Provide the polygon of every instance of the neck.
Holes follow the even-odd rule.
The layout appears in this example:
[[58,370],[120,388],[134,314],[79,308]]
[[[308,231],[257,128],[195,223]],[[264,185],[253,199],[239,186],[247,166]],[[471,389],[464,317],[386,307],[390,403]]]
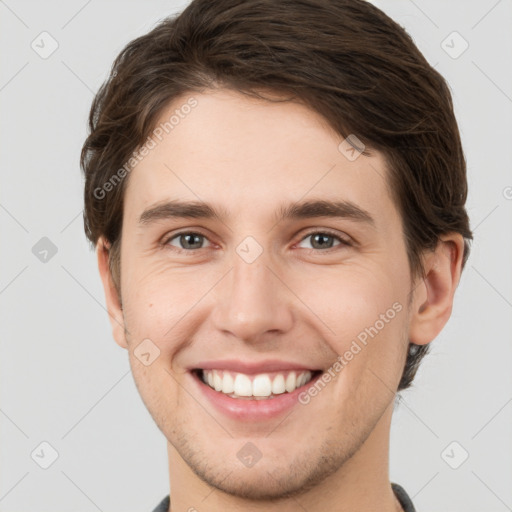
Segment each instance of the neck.
[[392,490],[389,479],[389,435],[394,402],[392,401],[362,446],[345,464],[315,487],[301,495],[271,502],[245,500],[225,493],[212,487],[203,481],[191,470],[171,444],[167,442],[169,463],[171,507],[169,512],[180,512],[206,510],[210,512],[226,512],[242,510],[249,512],[290,512],[302,509],[312,512],[328,511],[345,512],[356,510],[378,510],[382,512],[396,512],[402,510]]

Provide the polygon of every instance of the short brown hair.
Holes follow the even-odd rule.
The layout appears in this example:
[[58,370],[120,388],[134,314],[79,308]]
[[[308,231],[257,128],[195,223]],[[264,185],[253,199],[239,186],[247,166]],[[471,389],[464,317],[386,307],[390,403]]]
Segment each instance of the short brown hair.
[[[84,224],[87,237],[95,245],[102,234],[110,246],[109,262],[114,282],[120,295],[120,250],[124,192],[128,177],[104,194],[98,194],[148,137],[164,107],[182,94],[222,87],[271,101],[280,101],[261,95],[264,90],[301,102],[320,114],[343,138],[354,133],[364,144],[369,155],[373,149],[383,152],[389,172],[388,185],[402,217],[411,275],[423,274],[421,251],[435,248],[441,234],[458,231],[464,238],[463,267],[467,259],[472,236],[465,204],[467,194],[466,165],[449,89],[444,79],[426,60],[403,28],[366,0],[193,0],[181,14],[164,19],[153,30],[129,43],[115,60],[110,75],[93,100],[89,118],[90,133],[82,148],[81,165],[85,175],[85,193]],[[405,389],[411,384],[419,364],[430,346],[411,346],[398,390]]]

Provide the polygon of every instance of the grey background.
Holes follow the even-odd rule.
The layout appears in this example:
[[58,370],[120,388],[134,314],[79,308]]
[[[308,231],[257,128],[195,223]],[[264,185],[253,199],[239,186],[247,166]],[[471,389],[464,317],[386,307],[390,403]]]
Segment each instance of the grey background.
[[[0,511],[150,511],[169,490],[165,440],[142,404],[131,376],[126,351],[118,347],[112,339],[94,253],[86,242],[82,222],[82,178],[77,161],[86,133],[86,118],[93,95],[107,75],[113,59],[128,41],[148,31],[158,20],[188,4],[168,1],[27,1],[0,0],[0,100],[1,104],[0,143],[2,181],[0,200],[2,247],[0,254],[0,379]],[[423,363],[413,389],[404,392],[395,413],[391,436],[391,478],[406,488],[420,512],[476,511],[497,512],[512,510],[512,348],[511,337],[512,301],[512,153],[511,0],[453,1],[390,0],[373,2],[406,28],[429,61],[445,76],[451,86],[467,160],[470,190],[467,206],[476,238],[458,290],[452,317]],[[45,60],[30,46],[46,30],[60,47]],[[52,452],[39,444],[45,440],[58,452],[58,458],[47,470],[40,467]],[[41,262],[46,236],[58,251]],[[452,58],[464,45],[454,30],[470,45],[458,58]],[[465,451],[470,457],[455,470],[447,464],[460,464]]]

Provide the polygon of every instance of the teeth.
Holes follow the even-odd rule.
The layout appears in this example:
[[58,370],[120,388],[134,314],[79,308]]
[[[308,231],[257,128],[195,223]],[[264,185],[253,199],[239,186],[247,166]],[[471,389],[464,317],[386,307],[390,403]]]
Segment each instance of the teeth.
[[243,374],[237,374],[234,383],[234,393],[239,396],[252,396],[252,385],[249,377]]
[[216,371],[213,375],[213,377],[214,387],[216,391],[221,391],[223,388],[223,379]]
[[291,373],[287,376],[285,384],[285,388],[287,392],[291,392],[293,391],[298,387],[296,381],[296,376],[295,372],[289,372]]
[[234,380],[232,376],[229,372],[224,372],[223,379],[222,392],[228,394],[233,393],[234,391]]
[[282,374],[278,374],[274,379],[272,383],[272,393],[275,394],[281,394],[285,392],[285,380],[283,375]]
[[260,397],[268,397],[272,392],[272,383],[268,375],[257,375],[254,379],[252,386],[252,395]]
[[214,370],[202,370],[202,380],[209,386],[219,392],[232,396],[233,398],[242,397],[251,397],[257,399],[264,399],[287,392],[289,393],[302,386],[311,380],[313,372],[309,371],[298,372],[294,371],[284,373],[264,374],[258,374],[253,377],[240,373],[232,373],[228,371]]

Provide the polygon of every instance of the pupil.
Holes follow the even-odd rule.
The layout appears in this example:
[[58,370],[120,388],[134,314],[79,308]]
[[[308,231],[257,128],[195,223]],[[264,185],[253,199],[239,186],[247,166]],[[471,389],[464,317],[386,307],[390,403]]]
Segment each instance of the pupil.
[[[187,246],[188,245],[192,244],[193,246],[194,242],[193,241],[189,244],[189,240],[192,239],[192,240],[197,239],[195,240],[199,239],[199,235],[193,234],[188,234],[186,235],[182,235],[182,240],[186,241],[185,242],[183,245]],[[196,245],[198,242],[200,246],[200,244],[201,243],[196,241]]]
[[323,240],[331,238],[330,235],[318,234],[316,235],[314,235],[314,241],[318,243],[320,247],[324,247],[328,245],[329,246],[333,244],[331,244],[322,242],[318,240],[325,239]]

